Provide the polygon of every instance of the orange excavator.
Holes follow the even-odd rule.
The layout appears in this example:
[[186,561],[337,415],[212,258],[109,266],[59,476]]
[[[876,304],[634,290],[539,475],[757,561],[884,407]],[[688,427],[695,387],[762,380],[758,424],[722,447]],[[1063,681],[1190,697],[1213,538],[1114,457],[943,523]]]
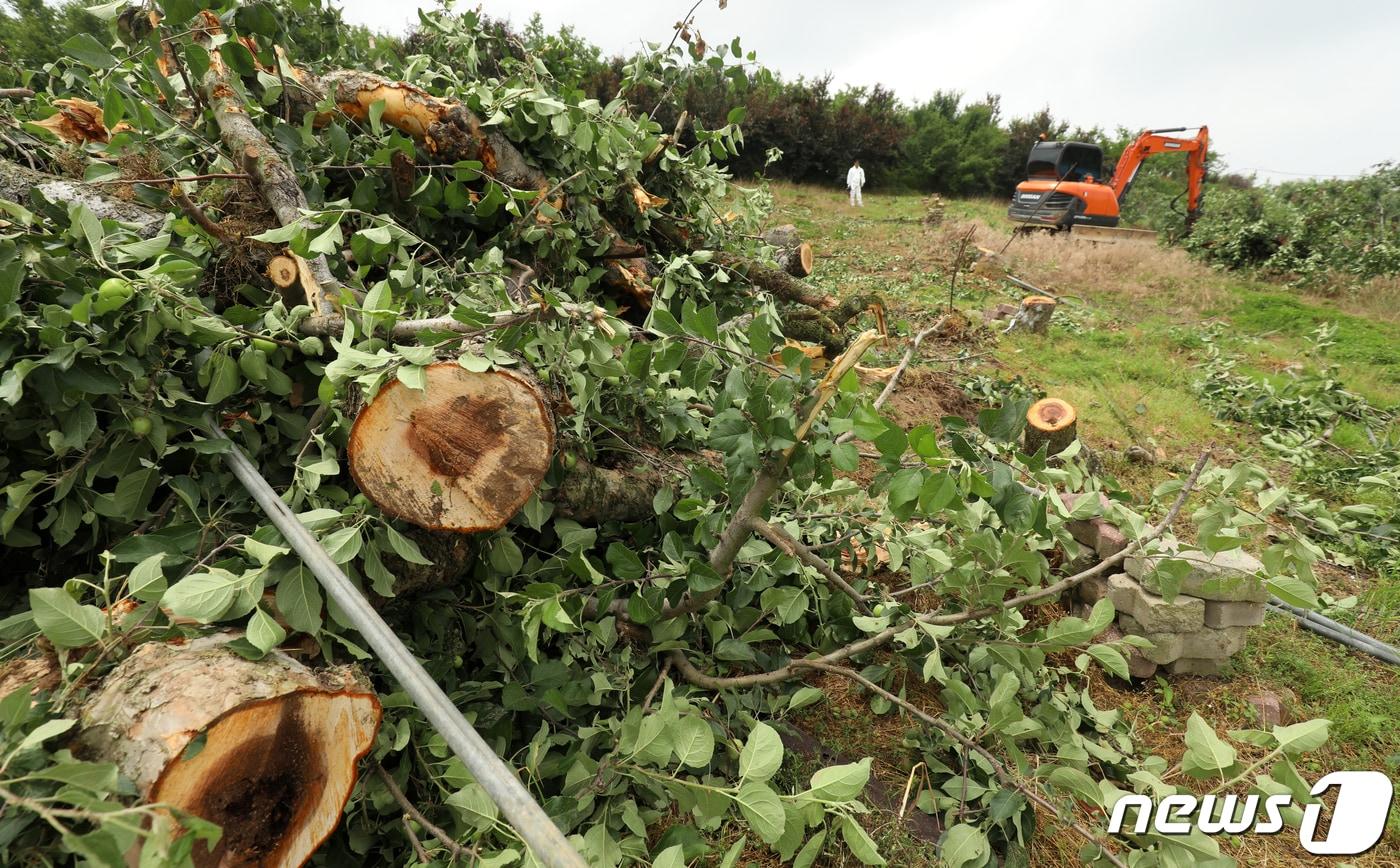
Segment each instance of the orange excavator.
[[[1188,154],[1187,168],[1186,219],[1188,232],[1200,212],[1209,140],[1207,127],[1201,126],[1194,137],[1184,138],[1165,135],[1193,129],[1188,127],[1146,130],[1124,150],[1110,179],[1103,181],[1103,154],[1100,146],[1079,142],[1038,142],[1032,147],[1027,164],[1027,180],[1020,183],[1012,197],[1008,216],[1025,228],[1043,228],[1062,231],[1080,227],[1116,228],[1120,219],[1120,206],[1129,191],[1144,160],[1152,154],[1183,152]],[[1091,230],[1096,236],[1105,233]]]

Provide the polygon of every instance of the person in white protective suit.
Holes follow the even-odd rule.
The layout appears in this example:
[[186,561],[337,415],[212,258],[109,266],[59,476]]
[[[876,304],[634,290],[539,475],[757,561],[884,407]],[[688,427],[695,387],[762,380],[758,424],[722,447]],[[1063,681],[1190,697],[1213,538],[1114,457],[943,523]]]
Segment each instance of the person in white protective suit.
[[847,172],[846,181],[850,197],[850,205],[863,207],[863,203],[861,191],[865,181],[865,174],[857,158]]

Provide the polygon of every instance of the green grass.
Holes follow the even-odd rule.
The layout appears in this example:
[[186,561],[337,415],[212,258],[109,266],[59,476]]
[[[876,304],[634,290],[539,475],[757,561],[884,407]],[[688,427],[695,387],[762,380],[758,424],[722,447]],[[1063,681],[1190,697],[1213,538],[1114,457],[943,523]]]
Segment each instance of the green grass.
[[[1338,364],[1343,384],[1382,409],[1400,406],[1400,310],[1377,309],[1370,317],[1346,313],[1334,300],[1258,279],[1200,268],[1171,253],[1175,259],[1143,257],[1143,268],[1112,285],[1064,288],[1083,298],[1083,304],[1064,305],[1048,340],[1027,335],[985,336],[976,348],[989,354],[959,373],[979,371],[1008,379],[1017,375],[1080,408],[1080,432],[1118,481],[1143,498],[1156,483],[1177,472],[1205,447],[1263,463],[1282,484],[1304,485],[1289,479],[1291,468],[1261,446],[1257,430],[1219,420],[1199,401],[1193,387],[1203,346],[1199,335],[1208,322],[1222,323],[1221,347],[1241,357],[1239,371],[1283,383],[1291,365]],[[1342,767],[1400,771],[1400,670],[1299,629],[1288,619],[1272,614],[1233,663],[1238,682],[1274,690],[1287,699],[1294,720],[1323,716],[1333,722],[1333,740],[1309,763],[1310,776]],[[817,283],[836,293],[879,290],[893,307],[893,320],[928,321],[945,302],[953,231],[928,229],[919,223],[927,207],[923,196],[869,195],[863,212],[847,208],[839,191],[779,186],[779,222],[795,222],[819,252]],[[1323,574],[1324,589],[1338,597],[1357,593],[1361,602],[1351,613],[1333,615],[1391,643],[1400,638],[1400,576],[1331,570]],[[1184,721],[1193,709],[1210,720],[1237,716],[1236,705],[1189,707],[1194,692],[1177,689],[1173,707],[1163,707],[1164,694],[1140,694],[1144,720]],[[958,304],[976,320],[980,308],[1024,294],[1001,281],[967,274],[959,278]],[[1005,204],[995,200],[948,201],[946,216],[950,222],[978,221],[993,229],[1005,229]],[[861,720],[833,719],[831,733],[859,733],[841,748],[857,756],[898,746],[872,744],[873,715]],[[1117,456],[1130,443],[1162,446],[1169,460],[1152,467],[1128,466]],[[1336,342],[1322,361],[1308,356],[1309,334],[1326,321],[1337,324]],[[1042,245],[1052,260],[1019,262],[1023,276],[1055,275],[1069,249]],[[1344,449],[1365,449],[1368,437],[1357,425],[1340,425],[1333,441]],[[1342,489],[1313,491],[1334,504],[1359,502],[1358,492]],[[1400,834],[1400,810],[1392,811],[1390,841]],[[1283,841],[1277,855],[1290,858],[1298,848]],[[1366,499],[1391,504],[1389,495]]]

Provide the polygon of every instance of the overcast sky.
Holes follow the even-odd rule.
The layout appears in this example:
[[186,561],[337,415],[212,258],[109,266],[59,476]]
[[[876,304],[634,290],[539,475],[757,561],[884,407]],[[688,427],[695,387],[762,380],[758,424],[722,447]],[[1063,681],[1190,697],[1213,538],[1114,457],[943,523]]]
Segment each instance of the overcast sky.
[[[919,101],[937,89],[959,89],[972,98],[999,92],[1007,116],[1026,115],[1048,105],[1056,116],[1084,126],[1143,128],[1209,124],[1214,146],[1232,169],[1279,181],[1296,176],[1354,175],[1383,160],[1400,160],[1400,76],[1395,58],[1400,34],[1400,4],[1386,0],[1180,0],[1138,4],[1076,0],[867,0],[733,0],[721,11],[716,0],[703,0],[695,21],[709,43],[727,42],[734,36],[763,63],[789,77],[831,74],[839,85],[887,84],[905,101]],[[490,15],[523,24],[538,10],[549,30],[567,24],[609,53],[627,53],[646,41],[666,40],[692,0],[474,0]],[[350,21],[401,34],[416,21],[415,9],[436,4],[414,0],[338,0]]]

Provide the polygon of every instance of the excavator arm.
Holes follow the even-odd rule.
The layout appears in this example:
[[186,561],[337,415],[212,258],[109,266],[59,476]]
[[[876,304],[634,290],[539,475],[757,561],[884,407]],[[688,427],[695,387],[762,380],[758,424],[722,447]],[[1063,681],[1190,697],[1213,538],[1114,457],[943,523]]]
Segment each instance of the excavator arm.
[[1188,229],[1198,216],[1202,200],[1209,140],[1208,127],[1202,126],[1193,138],[1172,137],[1164,134],[1185,131],[1186,127],[1145,131],[1124,151],[1115,168],[1110,184],[1120,205],[1128,193],[1144,160],[1152,154],[1182,152],[1188,153],[1187,225]]

